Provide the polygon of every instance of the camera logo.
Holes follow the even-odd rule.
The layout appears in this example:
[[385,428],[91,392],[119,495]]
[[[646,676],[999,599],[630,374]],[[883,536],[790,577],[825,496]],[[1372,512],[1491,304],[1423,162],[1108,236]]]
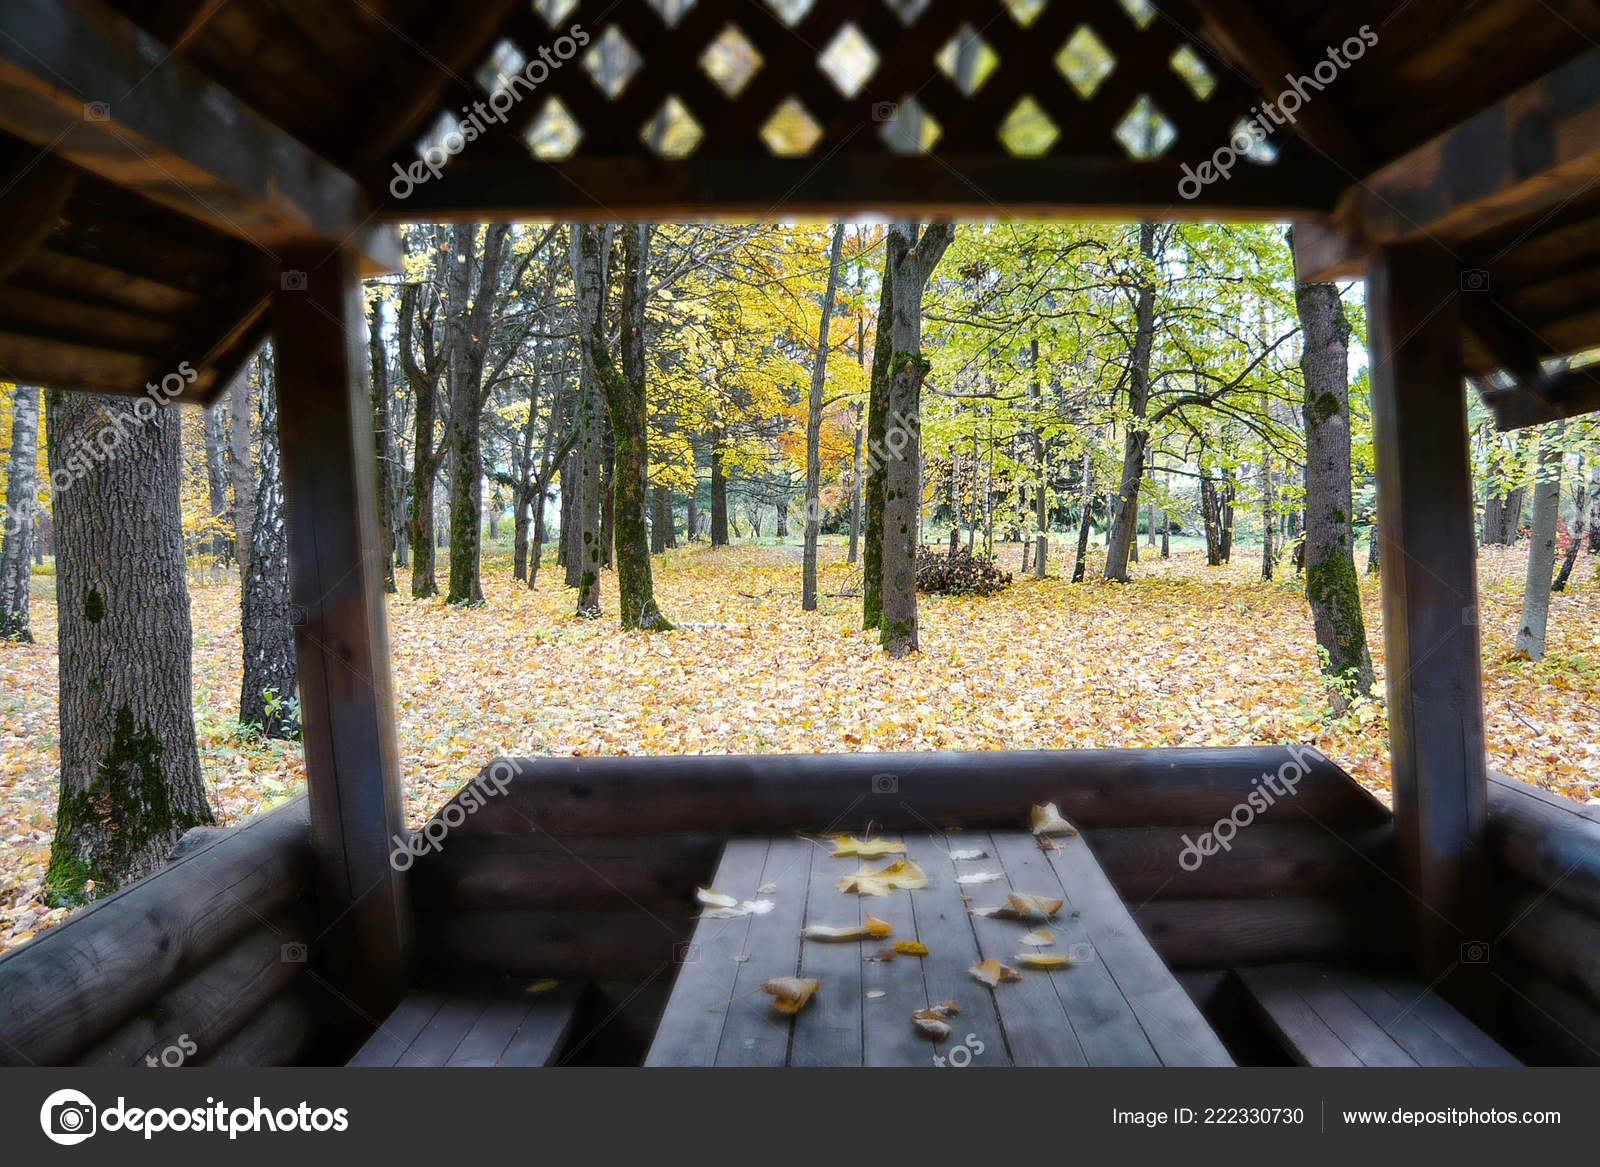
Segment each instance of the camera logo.
[[94,1103],[85,1095],[77,1090],[63,1089],[50,1094],[43,1103],[40,1113],[40,1123],[46,1137],[58,1145],[75,1145],[93,1136],[97,1128],[97,1110]]
[[898,779],[895,773],[879,773],[872,776],[871,781],[871,789],[874,794],[893,794],[898,793]]

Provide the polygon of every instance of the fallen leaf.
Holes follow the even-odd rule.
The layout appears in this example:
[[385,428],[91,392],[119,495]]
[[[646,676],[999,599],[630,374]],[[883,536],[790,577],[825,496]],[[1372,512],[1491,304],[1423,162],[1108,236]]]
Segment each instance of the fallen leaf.
[[790,977],[780,977],[767,980],[761,986],[762,990],[774,997],[773,1006],[781,1014],[792,1015],[798,1012],[820,989],[820,982],[812,978]]
[[808,925],[802,930],[802,935],[805,939],[821,941],[851,941],[870,938],[881,939],[890,935],[893,930],[891,923],[868,915],[864,924],[848,926]]
[[547,992],[559,986],[560,980],[553,978],[543,978],[532,982],[525,987],[525,992],[532,994],[539,994]]
[[1021,980],[1021,975],[1014,969],[993,958],[989,958],[970,968],[969,972],[974,978],[991,987],[995,987],[1002,982]]
[[1042,805],[1034,804],[1031,811],[1032,834],[1037,835],[1063,835],[1074,836],[1078,834],[1077,829],[1066,819],[1061,814],[1055,802]]
[[996,872],[976,872],[958,876],[955,881],[957,885],[969,885],[984,884],[1001,880],[1004,875]]
[[886,963],[895,959],[898,954],[894,946],[884,946],[867,957],[868,962],[879,962]]
[[858,839],[851,836],[834,836],[832,856],[836,858],[853,857],[864,859],[874,859],[892,855],[903,855],[907,851],[904,842],[882,839]]
[[762,899],[758,900],[735,901],[731,906],[718,906],[706,908],[697,919],[732,919],[755,915],[764,915],[774,910],[775,904],[772,900]]
[[925,956],[929,955],[929,950],[922,942],[914,940],[902,940],[894,942],[893,947],[895,952],[902,955]]
[[885,990],[876,989],[867,991],[865,995],[867,999],[875,1000],[883,998],[887,995]]
[[1029,922],[1036,922],[1054,918],[1060,911],[1064,903],[1063,899],[1012,892],[1005,904],[994,907],[971,909],[972,914],[984,917],[1010,919]]
[[733,908],[738,905],[738,900],[733,897],[709,888],[696,888],[696,900],[702,904],[710,907]]
[[1040,929],[1028,932],[1021,937],[1019,942],[1026,945],[1043,946],[1053,945],[1054,939],[1053,934],[1046,930]]
[[950,1036],[951,1028],[947,1023],[935,1016],[926,1015],[929,1011],[923,1010],[913,1014],[912,1019],[915,1026],[919,1031],[933,1040],[942,1040]]
[[879,870],[874,870],[868,865],[863,865],[852,875],[844,877],[837,884],[838,891],[863,895],[885,895],[895,890],[912,890],[926,888],[928,884],[926,876],[921,867],[915,863],[905,859],[899,859]]
[[969,861],[987,858],[987,852],[980,849],[962,849],[948,852],[949,857],[954,861]]
[[1025,967],[1043,970],[1053,970],[1067,967],[1075,962],[1071,957],[1056,953],[1045,953],[1031,952],[1014,955],[1014,960]]

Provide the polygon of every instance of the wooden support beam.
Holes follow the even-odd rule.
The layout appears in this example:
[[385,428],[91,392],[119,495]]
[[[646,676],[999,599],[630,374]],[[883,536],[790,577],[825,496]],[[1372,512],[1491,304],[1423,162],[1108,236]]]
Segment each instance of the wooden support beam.
[[[1325,58],[1297,59],[1258,14],[1261,5],[1244,0],[1191,0],[1191,4],[1205,19],[1206,33],[1260,85],[1264,96],[1275,105],[1299,75],[1307,75]],[[1295,112],[1294,132],[1352,177],[1365,173],[1364,149],[1340,112],[1337,96],[1320,91],[1311,93]]]
[[1594,48],[1363,179],[1343,193],[1328,232],[1300,232],[1296,266],[1301,280],[1322,281],[1354,274],[1360,258],[1389,243],[1425,241],[1448,247],[1530,215],[1555,208],[1592,186],[1600,172],[1600,48]]
[[1527,384],[1521,382],[1503,389],[1479,385],[1480,398],[1495,415],[1497,430],[1503,432],[1542,424],[1559,419],[1576,417],[1600,409],[1600,365],[1589,365],[1540,375]]
[[284,276],[271,291],[281,448],[304,743],[323,927],[318,959],[340,997],[370,1026],[383,1018],[407,986],[413,923],[404,879],[389,859],[404,826],[404,804],[394,726],[373,468],[373,428],[366,375],[366,334],[353,248],[332,251],[321,242],[284,246]]
[[1477,878],[1485,829],[1486,771],[1479,646],[1474,513],[1461,356],[1460,286],[1457,263],[1450,254],[1430,245],[1398,245],[1382,248],[1369,265],[1367,283],[1372,363],[1372,401],[1383,556],[1383,619],[1398,860],[1415,912],[1420,970],[1431,978],[1457,966],[1464,945],[1479,943]]
[[[340,243],[357,231],[366,220],[365,198],[356,182],[201,75],[180,56],[98,0],[13,0],[0,7],[0,129],[124,188],[130,189],[268,252],[292,240],[312,237]],[[386,239],[372,261],[383,265],[399,258]]]

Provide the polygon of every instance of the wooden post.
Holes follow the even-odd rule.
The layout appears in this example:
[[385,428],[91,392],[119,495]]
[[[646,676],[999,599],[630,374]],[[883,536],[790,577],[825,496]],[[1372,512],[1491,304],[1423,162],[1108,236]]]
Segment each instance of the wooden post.
[[315,243],[280,248],[282,272],[271,294],[280,413],[279,423],[305,751],[323,933],[312,956],[344,1000],[370,1023],[380,1022],[405,989],[409,977],[412,925],[405,881],[389,860],[404,825],[404,800],[397,758],[373,468],[373,430],[366,374],[365,336],[355,251]]
[[1480,666],[1473,501],[1461,352],[1461,296],[1459,263],[1432,243],[1383,247],[1369,260],[1368,279],[1373,423],[1377,458],[1384,629],[1395,820],[1402,873],[1415,907],[1420,971],[1432,977],[1486,959],[1486,939],[1473,923],[1482,897],[1476,892],[1486,819],[1486,770]]

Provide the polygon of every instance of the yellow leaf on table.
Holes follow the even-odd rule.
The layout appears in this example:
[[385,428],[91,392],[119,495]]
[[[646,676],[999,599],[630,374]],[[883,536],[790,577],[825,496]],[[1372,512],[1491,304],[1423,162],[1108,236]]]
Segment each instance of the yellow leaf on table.
[[951,1031],[949,1024],[937,1017],[927,1015],[930,1011],[922,1010],[912,1014],[912,1019],[915,1026],[921,1033],[933,1040],[942,1040],[948,1037]]
[[1065,902],[1059,898],[1012,892],[1004,905],[988,908],[972,909],[972,915],[1032,922],[1047,920],[1056,917]]
[[874,859],[892,855],[903,855],[907,851],[904,842],[882,839],[858,839],[851,836],[832,836],[833,847],[832,856],[836,858],[853,857],[864,859]]
[[698,902],[709,907],[732,908],[736,907],[738,903],[736,898],[709,888],[696,888],[696,898]]
[[780,977],[767,980],[761,986],[762,990],[774,997],[773,1006],[780,1014],[791,1015],[797,1013],[821,987],[819,981],[812,978],[790,977]]
[[1017,963],[1029,968],[1044,970],[1053,970],[1067,967],[1075,962],[1072,958],[1063,954],[1030,952],[1018,954],[1013,958]]
[[1021,975],[1014,969],[993,958],[989,958],[970,968],[969,972],[974,978],[991,987],[995,987],[1006,981],[1016,981],[1021,979]]
[[1078,834],[1077,829],[1066,819],[1061,814],[1055,802],[1042,805],[1034,804],[1031,809],[1032,834],[1037,835],[1063,835],[1074,836]]
[[895,942],[893,946],[895,952],[902,955],[925,956],[929,955],[929,950],[922,942],[914,940],[901,940]]
[[926,875],[918,864],[905,859],[899,859],[878,870],[874,870],[868,865],[863,865],[852,875],[844,877],[837,884],[838,891],[863,895],[885,895],[895,890],[914,890],[928,887]]
[[801,933],[805,939],[821,941],[852,941],[869,938],[881,939],[891,935],[893,928],[891,924],[868,914],[864,924],[851,926],[807,925]]
[[525,992],[532,994],[538,994],[547,992],[559,986],[561,982],[554,978],[543,978],[532,982],[526,986]]
[[1026,945],[1041,946],[1048,946],[1053,944],[1054,940],[1053,934],[1043,928],[1026,933],[1021,937],[1019,942]]

